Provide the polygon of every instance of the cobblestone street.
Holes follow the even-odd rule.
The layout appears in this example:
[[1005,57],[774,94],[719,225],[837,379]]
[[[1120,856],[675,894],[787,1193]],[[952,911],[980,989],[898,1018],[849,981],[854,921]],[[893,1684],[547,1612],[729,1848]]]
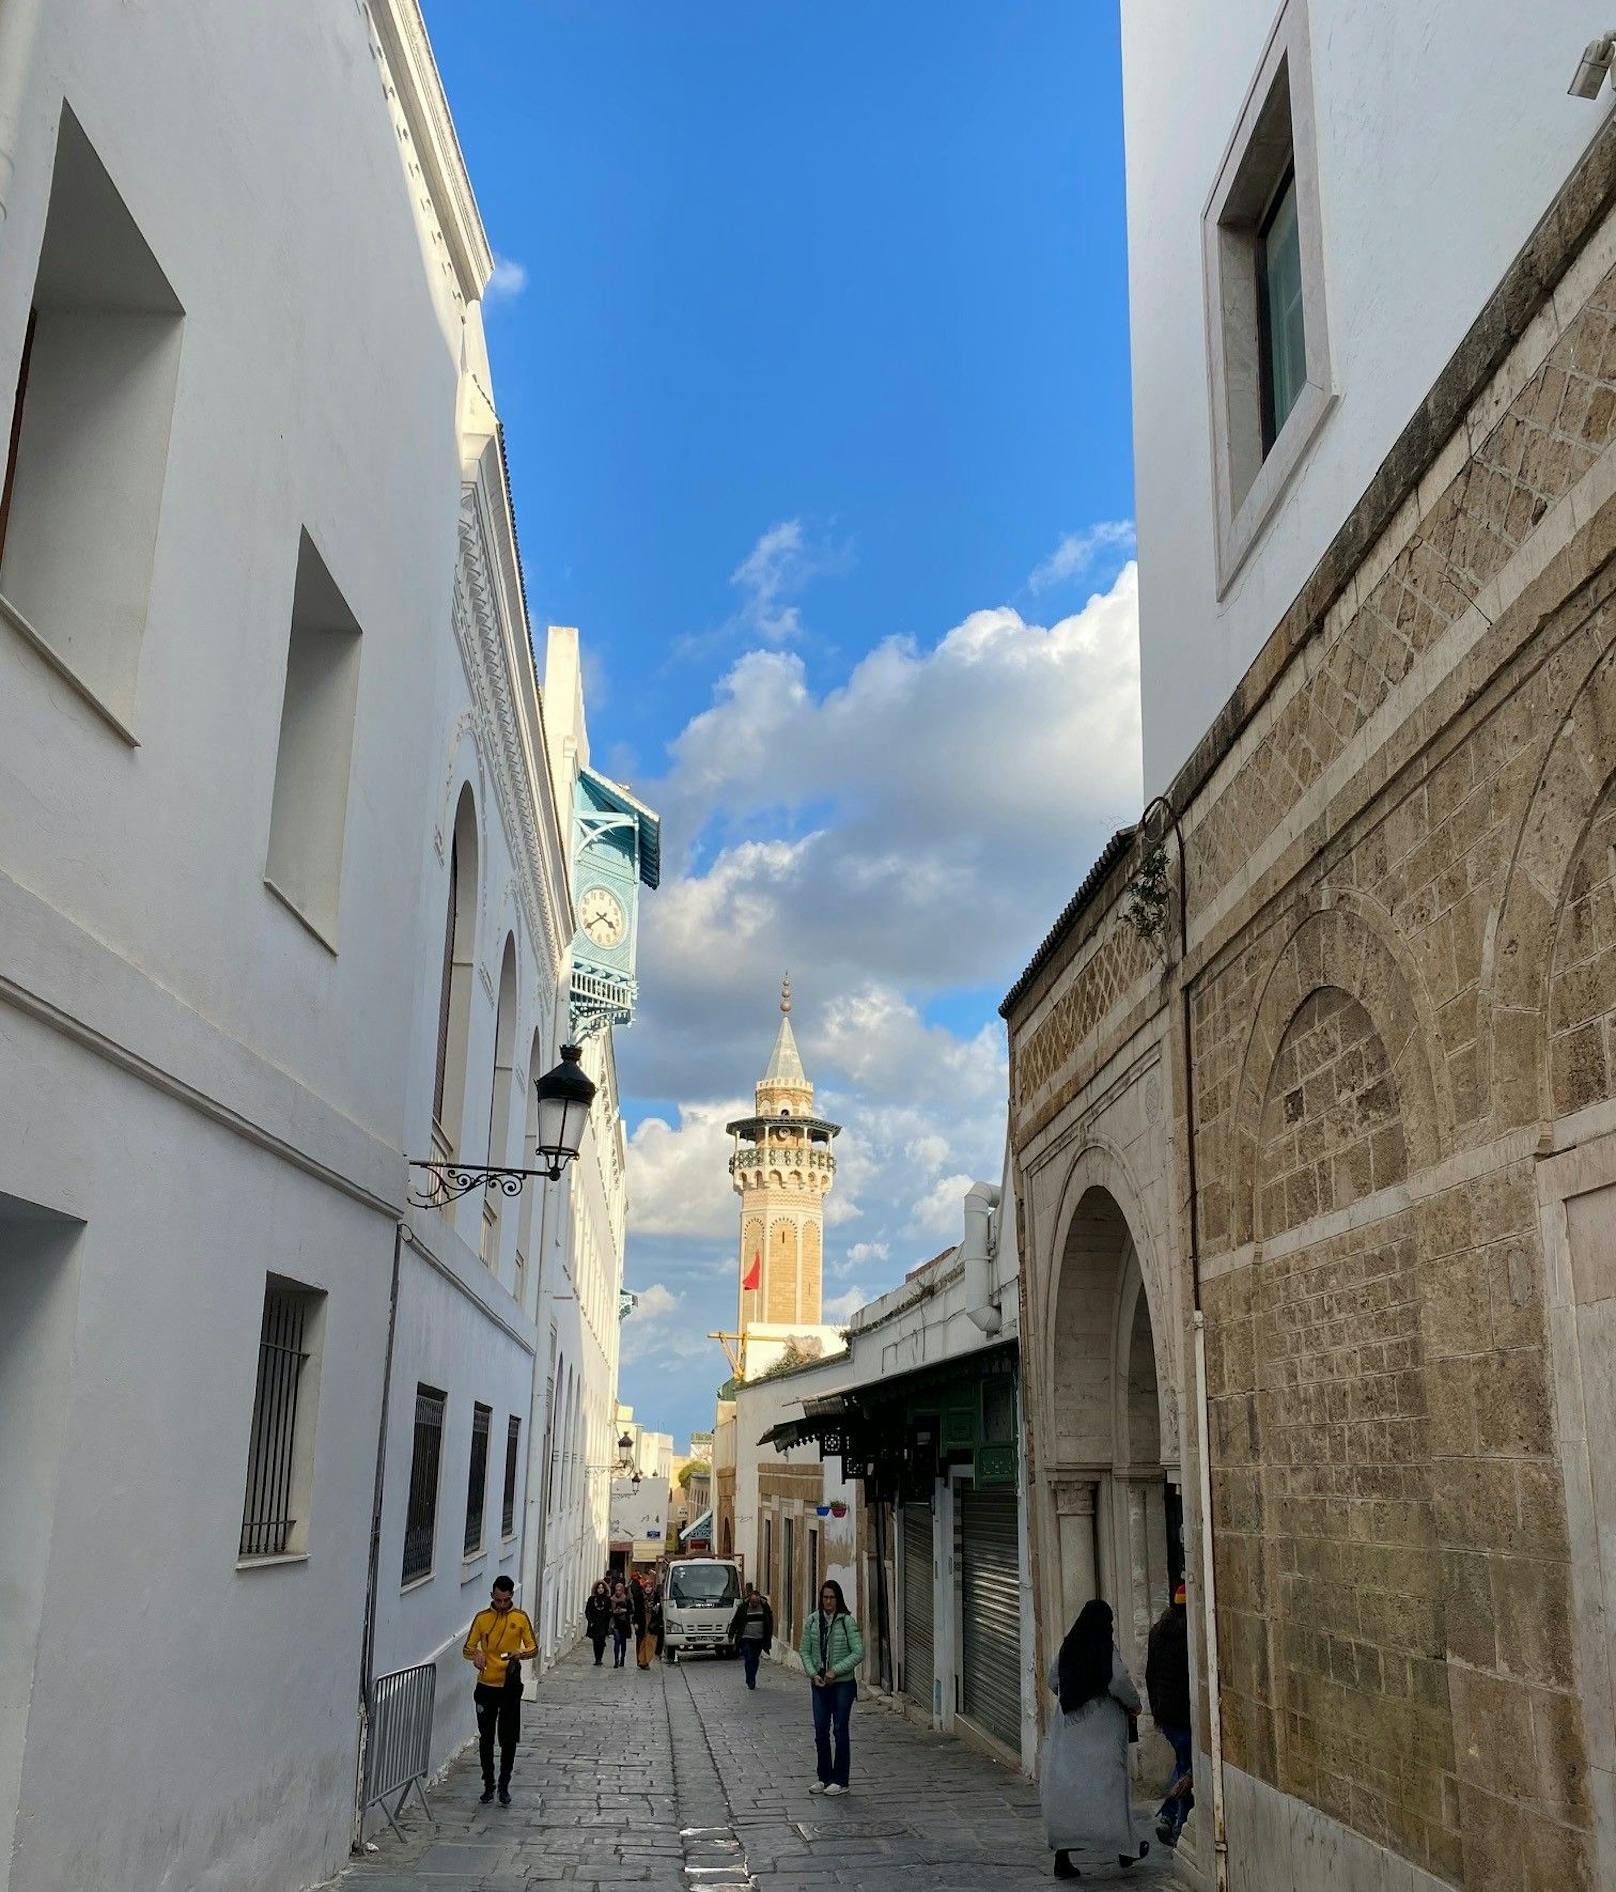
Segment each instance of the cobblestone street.
[[[520,1892],[543,1885],[640,1886],[659,1892],[755,1885],[762,1892],[828,1892],[841,1887],[951,1892],[1051,1883],[1051,1870],[1033,1785],[959,1741],[925,1732],[874,1701],[860,1702],[853,1721],[853,1790],[844,1800],[812,1796],[813,1752],[806,1688],[801,1677],[765,1663],[756,1693],[746,1692],[738,1664],[706,1661],[650,1671],[595,1669],[586,1648],[545,1677],[537,1703],[527,1704],[511,1807],[480,1806],[476,1754],[463,1755],[431,1796],[438,1831],[430,1833],[417,1808],[409,1817],[407,1844],[384,1834],[379,1852],[335,1882],[343,1892]],[[1153,1843],[1150,1857],[1127,1873],[1084,1866],[1083,1884],[1179,1886],[1170,1859]]]

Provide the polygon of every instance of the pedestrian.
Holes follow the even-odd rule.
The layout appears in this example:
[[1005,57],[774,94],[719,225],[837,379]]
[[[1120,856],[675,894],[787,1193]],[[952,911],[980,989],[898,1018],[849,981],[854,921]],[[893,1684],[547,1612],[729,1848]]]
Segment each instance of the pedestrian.
[[1173,1750],[1175,1772],[1157,1814],[1156,1836],[1169,1847],[1176,1846],[1186,1818],[1193,1807],[1192,1750],[1186,1587],[1181,1580],[1173,1591],[1170,1604],[1152,1628],[1149,1636],[1146,1669],[1146,1693],[1157,1729]]
[[665,1594],[663,1582],[659,1576],[654,1583],[651,1598],[655,1640],[655,1655],[658,1660],[663,1659],[665,1648],[665,1619],[664,1614]]
[[497,1787],[500,1805],[511,1805],[509,1785],[520,1732],[521,1662],[538,1654],[533,1625],[524,1611],[514,1607],[514,1582],[503,1574],[493,1581],[489,1608],[479,1611],[473,1620],[462,1653],[477,1668],[478,1676],[474,1696],[484,1790],[480,1798],[485,1805],[495,1797],[494,1745],[497,1734],[501,1756]]
[[649,1586],[642,1580],[636,1582],[632,1595],[638,1667],[642,1670],[650,1669],[655,1652],[655,1635]]
[[730,1639],[738,1646],[742,1658],[746,1687],[755,1690],[760,1658],[772,1648],[774,1622],[772,1608],[764,1595],[749,1582],[729,1626]]
[[1071,1853],[1112,1854],[1124,1869],[1149,1852],[1149,1842],[1138,1838],[1131,1807],[1128,1760],[1131,1718],[1140,1713],[1141,1701],[1113,1639],[1113,1614],[1109,1605],[1097,1598],[1085,1604],[1049,1671],[1048,1684],[1059,1697],[1060,1713],[1051,1722],[1041,1763],[1041,1799],[1048,1843],[1055,1852],[1054,1877],[1081,1877]]
[[850,1717],[857,1693],[856,1670],[865,1652],[859,1625],[847,1608],[839,1583],[829,1579],[821,1586],[818,1610],[809,1617],[802,1634],[799,1653],[805,1671],[811,1677],[818,1780],[811,1793],[840,1796],[848,1791],[850,1772]]
[[586,1633],[594,1649],[594,1666],[602,1666],[606,1642],[611,1632],[612,1604],[609,1588],[604,1581],[597,1581],[586,1603]]
[[620,1669],[624,1667],[627,1647],[633,1625],[632,1606],[628,1586],[619,1580],[613,1590],[611,1624],[614,1649],[614,1668]]

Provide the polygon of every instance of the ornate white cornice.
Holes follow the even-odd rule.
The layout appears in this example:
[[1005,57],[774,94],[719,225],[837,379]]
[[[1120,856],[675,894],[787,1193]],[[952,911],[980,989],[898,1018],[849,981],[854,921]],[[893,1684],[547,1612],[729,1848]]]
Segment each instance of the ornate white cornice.
[[463,485],[454,604],[455,632],[476,712],[479,745],[485,744],[488,773],[513,859],[519,903],[531,937],[544,958],[542,971],[557,980],[571,939],[571,912],[565,891],[564,838],[554,817],[535,733],[526,729],[525,699],[533,693],[532,678],[513,675],[513,662],[529,662],[526,628],[519,600],[502,581],[497,524],[481,476]]
[[493,252],[486,236],[418,0],[368,0],[376,51],[400,136],[407,173],[419,181],[426,197],[423,207],[443,248],[457,293],[467,304],[480,300],[493,270]]

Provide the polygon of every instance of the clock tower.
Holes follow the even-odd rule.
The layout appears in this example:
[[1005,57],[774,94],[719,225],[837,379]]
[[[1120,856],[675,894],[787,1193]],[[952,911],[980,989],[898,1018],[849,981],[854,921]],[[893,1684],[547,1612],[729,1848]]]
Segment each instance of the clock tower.
[[755,1114],[725,1125],[733,1140],[730,1170],[735,1191],[741,1197],[738,1328],[744,1352],[748,1329],[761,1325],[791,1329],[818,1329],[822,1323],[823,1203],[835,1177],[835,1159],[830,1145],[841,1127],[815,1115],[813,1086],[805,1074],[791,1024],[790,977],[783,980],[778,1033],[765,1074],[755,1087]]

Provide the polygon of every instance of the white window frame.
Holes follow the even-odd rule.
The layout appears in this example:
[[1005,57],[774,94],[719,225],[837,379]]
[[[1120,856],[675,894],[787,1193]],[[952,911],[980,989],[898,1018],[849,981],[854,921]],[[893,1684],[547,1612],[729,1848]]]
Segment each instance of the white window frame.
[[[1227,593],[1335,402],[1329,347],[1307,0],[1284,0],[1202,215],[1202,244],[1219,599]],[[1301,257],[1306,361],[1306,382],[1270,449],[1262,453],[1262,388],[1255,256],[1258,222],[1282,167],[1278,89],[1282,74],[1288,91],[1289,159],[1294,169]]]

